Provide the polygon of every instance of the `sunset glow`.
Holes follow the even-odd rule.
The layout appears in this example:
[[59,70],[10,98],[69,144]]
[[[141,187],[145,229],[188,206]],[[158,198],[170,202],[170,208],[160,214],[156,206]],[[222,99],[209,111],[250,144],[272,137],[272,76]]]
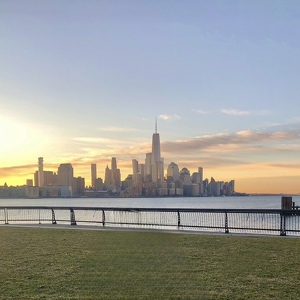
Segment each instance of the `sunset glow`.
[[300,3],[288,1],[191,1],[187,3],[180,1],[104,1],[40,1],[27,0],[23,1],[0,1],[1,66],[0,71],[1,86],[0,93],[0,185],[24,185],[37,169],[38,157],[44,157],[44,169],[56,172],[60,163],[72,163],[74,174],[85,178],[87,186],[91,180],[91,163],[97,164],[98,177],[104,178],[105,167],[109,165],[112,157],[116,157],[122,180],[132,173],[132,158],[144,164],[146,153],[151,152],[151,137],[155,130],[155,117],[157,121],[165,172],[171,162],[178,164],[180,170],[185,167],[192,173],[202,166],[205,178],[228,181],[235,180],[237,192],[256,193],[299,193],[300,173],[300,72],[299,47]]

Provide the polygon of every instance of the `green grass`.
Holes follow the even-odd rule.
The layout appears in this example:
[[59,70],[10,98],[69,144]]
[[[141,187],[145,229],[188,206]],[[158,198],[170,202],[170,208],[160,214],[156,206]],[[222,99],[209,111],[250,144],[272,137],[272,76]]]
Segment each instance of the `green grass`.
[[300,238],[269,237],[217,236],[176,234],[156,232],[94,231],[33,228],[3,227],[0,230],[0,299],[231,299],[299,299],[300,291],[300,265],[299,260]]

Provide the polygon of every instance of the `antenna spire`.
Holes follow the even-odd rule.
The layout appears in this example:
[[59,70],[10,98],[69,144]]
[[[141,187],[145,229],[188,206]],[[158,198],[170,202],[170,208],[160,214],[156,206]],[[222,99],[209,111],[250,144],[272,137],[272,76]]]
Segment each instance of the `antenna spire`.
[[155,133],[157,133],[157,116],[155,119]]

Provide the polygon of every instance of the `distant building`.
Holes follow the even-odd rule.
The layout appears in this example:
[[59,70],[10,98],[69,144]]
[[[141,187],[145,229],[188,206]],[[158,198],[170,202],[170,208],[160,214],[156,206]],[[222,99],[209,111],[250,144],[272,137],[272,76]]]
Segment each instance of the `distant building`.
[[190,171],[186,168],[182,168],[182,170],[180,172],[180,176],[179,176],[181,181],[183,182],[183,185],[191,185],[192,183],[190,175]]
[[121,178],[120,169],[117,168],[117,164],[116,159],[115,157],[112,157],[111,166],[112,183],[113,183],[114,190],[119,190],[121,186]]
[[161,157],[160,144],[160,137],[158,132],[157,134],[157,121],[155,124],[155,132],[152,136],[152,151],[151,164],[152,164],[151,169],[152,181],[156,183],[159,179],[160,182],[164,181],[164,167],[163,158]]
[[152,163],[152,153],[150,152],[151,153],[146,153],[145,165],[146,171],[146,175],[150,175],[151,177]]
[[56,185],[57,183],[57,174],[51,171],[44,171],[44,185],[47,186]]
[[138,178],[139,180],[139,175],[138,177],[139,173],[138,162],[136,159],[132,159],[132,163],[133,177],[133,181],[135,186],[137,186],[139,181]]
[[[51,171],[43,171],[44,177],[44,186],[49,186],[56,185],[57,183],[57,174]],[[34,182],[35,182],[34,186],[38,186],[38,181],[39,171],[36,171],[34,175]]]
[[111,165],[111,169],[107,166],[105,170],[105,179],[104,184],[107,190],[111,190],[113,192],[119,191],[121,187],[121,178],[120,169],[117,168],[117,164],[116,159],[115,157],[112,157]]
[[68,186],[71,192],[71,197],[73,194],[73,184],[74,186],[73,177],[74,177],[73,172],[73,168],[71,164],[69,163],[65,163],[67,164],[60,164],[59,168],[58,166],[57,179],[57,184],[61,186]]
[[95,180],[96,182],[97,174],[97,169],[96,164],[91,164],[91,186],[94,190],[96,186]]
[[103,189],[103,182],[102,178],[97,178],[95,181],[95,185],[94,190],[97,191],[102,191]]
[[43,163],[43,157],[39,157],[38,160],[38,186],[40,187],[44,186],[44,178]]
[[172,161],[168,167],[167,172],[167,179],[171,178],[170,179],[170,180],[176,182],[174,181],[179,180],[179,170],[178,165],[173,162]]
[[39,187],[27,186],[25,190],[25,194],[26,198],[30,198],[32,199],[39,198]]
[[202,167],[198,167],[198,171],[200,179],[200,182],[199,191],[201,195],[204,191],[203,186],[203,169]]
[[105,178],[104,183],[106,190],[109,190],[110,189],[112,185],[112,182],[111,177],[112,179],[111,171],[108,166],[108,164],[105,170]]
[[31,179],[27,179],[26,182],[26,186],[31,187],[33,186],[33,180]]
[[76,177],[78,178],[74,178],[74,188],[73,195],[76,196],[83,196],[85,191],[85,179],[81,177]]

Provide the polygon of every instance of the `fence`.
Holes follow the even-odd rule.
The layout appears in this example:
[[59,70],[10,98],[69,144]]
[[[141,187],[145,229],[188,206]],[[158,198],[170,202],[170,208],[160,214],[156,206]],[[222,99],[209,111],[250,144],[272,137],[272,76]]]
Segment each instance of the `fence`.
[[202,209],[134,208],[123,208],[75,207],[71,208],[67,207],[52,207],[8,206],[6,207],[0,207],[0,223],[7,224],[65,224],[78,225],[76,224],[110,227],[143,228],[188,230],[231,233],[248,233],[290,235],[300,235],[300,210],[240,209]]

